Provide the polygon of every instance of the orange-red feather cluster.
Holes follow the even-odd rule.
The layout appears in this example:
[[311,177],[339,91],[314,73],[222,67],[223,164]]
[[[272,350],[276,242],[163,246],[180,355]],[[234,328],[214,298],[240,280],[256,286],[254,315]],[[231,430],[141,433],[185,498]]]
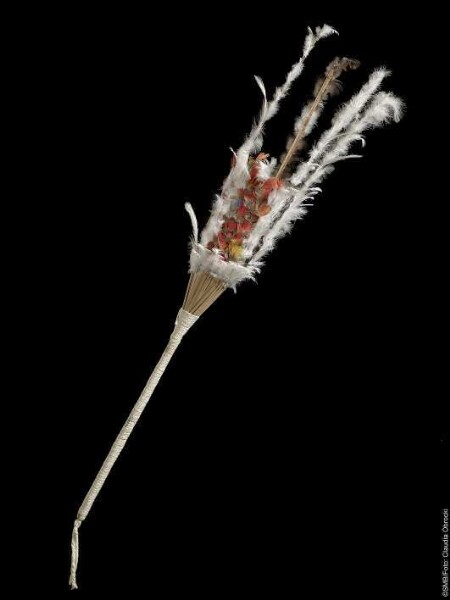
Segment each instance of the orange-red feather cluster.
[[267,154],[261,153],[249,159],[249,177],[244,188],[239,190],[239,200],[235,209],[225,219],[219,232],[208,245],[209,250],[217,249],[224,260],[230,260],[239,261],[243,252],[243,244],[245,239],[252,230],[260,217],[267,215],[271,210],[268,200],[270,193],[282,186],[282,181],[274,176],[262,181],[259,177],[261,162],[267,158]]

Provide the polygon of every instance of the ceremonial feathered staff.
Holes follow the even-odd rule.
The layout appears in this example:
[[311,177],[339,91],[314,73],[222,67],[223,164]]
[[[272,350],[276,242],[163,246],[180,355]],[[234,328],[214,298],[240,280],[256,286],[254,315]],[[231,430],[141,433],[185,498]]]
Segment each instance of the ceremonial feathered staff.
[[364,131],[401,119],[402,101],[391,93],[378,90],[389,73],[386,69],[376,69],[359,91],[336,112],[329,128],[322,133],[303,160],[298,159],[305,141],[315,127],[329,96],[338,93],[341,87],[339,78],[346,70],[358,68],[360,62],[347,58],[335,58],[328,66],[323,76],[318,79],[311,99],[303,109],[295,124],[293,136],[288,140],[287,148],[279,163],[261,150],[264,126],[277,112],[280,102],[288,93],[293,82],[303,71],[305,60],[319,40],[337,32],[326,24],[308,31],[299,61],[293,65],[283,85],[276,89],[271,100],[267,100],[264,84],[259,77],[254,77],[263,95],[263,104],[260,116],[242,145],[233,155],[231,170],[224,182],[220,195],[216,196],[209,219],[200,236],[194,211],[190,204],[185,204],[192,222],[193,234],[190,259],[190,278],[182,307],[179,311],[169,343],[120,432],[80,507],[73,527],[70,584],[72,589],[77,588],[76,577],[79,547],[79,527],[88,514],[96,498],[175,351],[185,334],[205,311],[228,287],[235,290],[237,285],[245,280],[253,280],[261,268],[266,255],[273,249],[277,241],[289,232],[293,223],[304,215],[308,204],[321,190],[319,183],[333,171],[338,161],[361,156],[349,153],[350,146],[356,142],[364,143]]

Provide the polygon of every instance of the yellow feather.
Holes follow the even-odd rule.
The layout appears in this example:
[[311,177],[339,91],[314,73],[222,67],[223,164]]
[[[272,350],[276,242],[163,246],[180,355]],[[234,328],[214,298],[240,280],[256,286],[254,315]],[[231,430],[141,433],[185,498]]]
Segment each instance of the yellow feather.
[[229,243],[228,248],[228,252],[231,259],[237,261],[241,258],[243,250],[242,245],[242,243],[238,240],[231,240]]

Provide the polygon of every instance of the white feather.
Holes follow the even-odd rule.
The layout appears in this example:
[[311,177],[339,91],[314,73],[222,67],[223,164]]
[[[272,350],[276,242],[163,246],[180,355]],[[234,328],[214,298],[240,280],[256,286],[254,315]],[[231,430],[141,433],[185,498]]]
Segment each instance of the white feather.
[[263,130],[265,123],[271,119],[277,112],[281,101],[286,97],[294,81],[299,77],[303,70],[305,61],[308,56],[318,41],[336,32],[333,28],[328,25],[324,25],[316,28],[315,33],[308,27],[308,33],[305,40],[301,57],[292,67],[287,76],[285,81],[282,86],[276,88],[272,100],[267,104],[265,93],[265,88],[260,85],[261,80],[258,77],[257,82],[264,94],[264,100],[263,105],[259,119],[255,124],[247,138],[236,154],[244,160],[247,160],[251,152],[257,152],[261,147]]
[[270,229],[287,204],[292,195],[292,191],[286,187],[282,187],[272,192],[268,198],[268,202],[271,207],[271,211],[266,216],[260,217],[247,239],[244,246],[244,259],[250,259],[253,255],[255,250],[259,245],[262,238]]
[[198,241],[198,222],[192,205],[188,202],[185,203],[185,208],[188,213],[191,220],[193,235],[193,240],[196,244]]
[[216,253],[209,250],[200,244],[193,243],[191,247],[190,262],[190,273],[202,271],[208,272],[226,282],[228,286],[234,289],[239,282],[250,279],[254,279],[259,269],[255,266],[250,267],[242,265],[232,261],[225,261]]
[[248,264],[250,267],[259,268],[262,266],[262,260],[266,254],[273,250],[278,240],[286,235],[291,229],[294,222],[302,218],[306,213],[306,209],[300,202],[292,205],[289,209],[288,218],[279,219],[272,224],[271,228],[267,231],[260,249],[254,254]]
[[221,195],[216,195],[211,211],[210,216],[201,234],[201,243],[206,245],[218,232],[222,224],[224,211],[223,208],[224,201]]
[[343,156],[334,158],[335,159],[322,163],[324,164],[320,167],[322,168],[326,167],[332,164],[334,164],[338,162],[350,159],[362,158],[363,156],[364,155],[352,154],[351,154]]
[[313,168],[314,163],[319,163],[328,146],[333,142],[334,138],[349,126],[353,120],[357,118],[359,114],[378,90],[384,78],[389,75],[389,71],[385,69],[381,68],[373,72],[366,83],[362,87],[351,99],[338,110],[332,121],[332,126],[322,134],[317,143],[312,149],[306,162],[300,164],[296,171],[291,178],[291,183],[297,186],[301,185]]
[[361,115],[351,123],[344,133],[334,139],[323,156],[322,165],[330,164],[345,157],[351,145],[355,142],[363,139],[362,133],[367,130],[373,128],[380,127],[392,121],[398,122],[402,114],[403,102],[391,93],[383,92],[378,92]]
[[[278,210],[269,213],[268,228],[264,231],[260,230],[260,240],[254,246],[256,251],[248,262],[249,266],[261,266],[263,257],[273,249],[278,239],[282,237],[289,231],[296,220],[302,217],[304,213],[305,201],[311,198],[322,190],[316,185],[334,170],[334,163],[351,158],[359,158],[361,155],[351,155],[347,154],[350,147],[355,141],[361,141],[363,132],[368,129],[382,126],[391,121],[397,121],[401,118],[403,109],[403,102],[391,93],[379,92],[374,95],[364,111],[347,126],[345,132],[334,137],[323,154],[319,163],[316,163],[306,180],[291,196],[283,205],[278,206]],[[263,220],[261,218],[257,225]]]
[[318,120],[320,116],[323,111],[325,104],[321,101],[312,115],[308,114],[310,113],[312,103],[308,103],[303,109],[300,115],[295,122],[294,127],[294,132],[296,135],[303,126],[305,119],[309,116],[309,120],[305,129],[304,137],[308,136],[316,125]]
[[267,98],[265,86],[260,76],[254,75],[254,78],[258,85],[263,95],[264,100],[267,101]]
[[258,179],[262,182],[266,180],[273,175],[273,172],[277,162],[275,158],[273,158],[269,161],[259,161]]

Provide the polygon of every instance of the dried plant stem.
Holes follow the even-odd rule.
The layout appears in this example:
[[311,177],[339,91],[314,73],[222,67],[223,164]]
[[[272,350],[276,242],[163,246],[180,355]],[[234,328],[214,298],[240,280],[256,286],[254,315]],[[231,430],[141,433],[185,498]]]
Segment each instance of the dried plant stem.
[[305,136],[308,125],[322,100],[331,93],[336,93],[339,89],[339,83],[338,78],[340,74],[348,70],[353,70],[358,68],[360,64],[359,60],[345,57],[340,58],[336,57],[328,66],[325,72],[325,78],[316,95],[289,149],[275,176],[280,179],[289,164],[293,158],[300,142]]
[[184,310],[194,315],[198,316],[202,315],[205,310],[210,307],[225,290],[228,286],[225,282],[207,272],[196,272],[191,274],[186,293],[183,305]]
[[304,137],[308,125],[318,106],[327,92],[329,86],[334,79],[334,73],[330,73],[325,79],[311,106],[311,107],[304,120],[287,153],[276,174],[276,178],[280,179],[294,156],[297,148],[300,142]]

